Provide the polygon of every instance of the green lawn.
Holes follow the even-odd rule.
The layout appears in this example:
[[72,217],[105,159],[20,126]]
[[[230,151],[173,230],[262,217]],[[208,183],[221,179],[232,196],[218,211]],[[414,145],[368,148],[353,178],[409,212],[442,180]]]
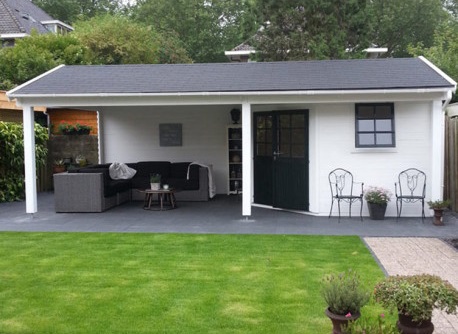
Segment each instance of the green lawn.
[[[331,323],[324,313],[325,305],[320,295],[320,282],[324,274],[353,268],[361,274],[362,279],[370,289],[384,275],[358,237],[287,236],[277,235],[207,235],[175,234],[67,233],[0,233],[0,333],[209,333],[331,333]],[[363,313],[376,314],[380,309],[372,304],[364,308]]]

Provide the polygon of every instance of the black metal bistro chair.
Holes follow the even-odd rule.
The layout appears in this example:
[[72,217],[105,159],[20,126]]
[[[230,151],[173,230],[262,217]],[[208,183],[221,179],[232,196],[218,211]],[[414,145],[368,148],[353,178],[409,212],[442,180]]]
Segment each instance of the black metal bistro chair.
[[424,172],[418,169],[414,168],[410,168],[402,171],[398,176],[398,182],[395,183],[395,194],[396,198],[397,218],[401,216],[403,203],[410,203],[421,202],[422,206],[422,219],[426,218],[425,217],[424,204],[425,200],[426,180],[426,176]]
[[363,198],[363,189],[364,183],[354,181],[352,173],[346,170],[341,168],[337,168],[330,172],[328,177],[331,190],[332,200],[329,216],[331,218],[334,201],[337,201],[339,216],[339,223],[340,221],[341,213],[340,202],[343,201],[349,204],[349,217],[351,217],[351,208],[353,203],[359,201],[361,202],[360,215],[361,220],[363,220],[362,216]]

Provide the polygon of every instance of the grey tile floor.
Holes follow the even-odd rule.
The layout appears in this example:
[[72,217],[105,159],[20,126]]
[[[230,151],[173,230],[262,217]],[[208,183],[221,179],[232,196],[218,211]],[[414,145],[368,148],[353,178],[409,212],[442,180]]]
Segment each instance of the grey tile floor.
[[241,214],[241,202],[234,196],[218,196],[208,202],[180,202],[177,209],[168,211],[148,211],[142,209],[142,202],[130,202],[101,213],[54,213],[54,193],[40,193],[38,199],[38,213],[31,215],[25,213],[25,202],[0,203],[0,231],[75,231],[98,232],[152,232],[244,234],[288,234],[321,235],[351,235],[381,237],[421,237],[458,238],[458,218],[449,212],[445,218],[445,226],[440,227],[432,225],[432,218],[427,218],[423,221],[419,218],[402,218],[388,217],[382,221],[375,221],[365,217],[362,222],[359,217],[343,218],[339,222],[336,217],[320,217],[297,213],[253,207],[252,214],[248,219]]

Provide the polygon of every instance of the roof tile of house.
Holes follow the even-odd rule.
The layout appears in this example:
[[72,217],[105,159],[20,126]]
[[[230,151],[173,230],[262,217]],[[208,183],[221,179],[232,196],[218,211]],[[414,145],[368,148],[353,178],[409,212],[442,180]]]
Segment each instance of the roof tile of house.
[[35,5],[29,0],[0,0],[0,34],[10,34],[25,33],[30,34],[33,29],[37,30],[40,33],[46,33],[48,32],[44,25],[40,23],[43,21],[55,20],[51,16]]
[[32,94],[43,95],[52,94],[126,94],[147,93],[223,92],[278,91],[362,90],[377,89],[404,89],[449,88],[454,85],[419,58],[403,58],[401,59],[370,59],[281,62],[185,64],[72,66],[64,66],[51,72],[40,78],[25,85],[14,92],[13,96]]

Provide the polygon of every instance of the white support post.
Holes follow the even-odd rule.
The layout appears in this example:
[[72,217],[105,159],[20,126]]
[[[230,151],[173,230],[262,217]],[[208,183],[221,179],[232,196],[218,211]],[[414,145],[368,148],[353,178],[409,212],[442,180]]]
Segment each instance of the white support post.
[[431,125],[432,129],[431,158],[431,200],[439,200],[443,199],[444,157],[444,121],[444,113],[441,101],[437,100],[432,102]]
[[242,183],[243,187],[242,202],[242,215],[246,217],[251,216],[252,192],[253,176],[252,143],[252,129],[251,106],[249,103],[244,102],[242,105],[242,145],[243,149],[242,158],[242,169],[243,179]]
[[25,186],[26,208],[26,213],[33,214],[37,212],[37,191],[36,168],[35,148],[34,117],[34,110],[32,106],[24,105],[23,108],[23,121],[24,143]]

